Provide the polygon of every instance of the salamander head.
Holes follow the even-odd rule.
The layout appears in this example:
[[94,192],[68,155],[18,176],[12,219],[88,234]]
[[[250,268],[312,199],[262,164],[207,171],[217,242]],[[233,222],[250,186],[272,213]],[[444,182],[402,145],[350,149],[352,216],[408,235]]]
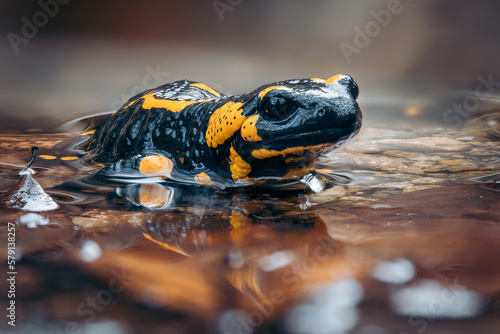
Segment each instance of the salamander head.
[[339,75],[325,81],[320,79],[296,80],[281,82],[261,88],[257,97],[257,106],[255,115],[249,118],[242,124],[241,131],[242,139],[247,142],[260,143],[261,149],[280,150],[301,146],[308,146],[322,144],[341,144],[356,134],[361,125],[361,113],[356,100],[359,91],[357,86],[350,76],[344,75]]
[[[249,94],[242,95],[242,100],[229,106],[236,115],[233,120],[238,121],[239,130],[226,143],[229,154],[228,161],[231,167],[233,180],[295,178],[305,175],[313,168],[314,161],[318,156],[338,147],[357,134],[361,126],[361,112],[356,101],[359,91],[357,85],[349,75],[340,74],[326,80],[318,79],[289,80],[266,85]],[[212,132],[216,132],[215,127]]]

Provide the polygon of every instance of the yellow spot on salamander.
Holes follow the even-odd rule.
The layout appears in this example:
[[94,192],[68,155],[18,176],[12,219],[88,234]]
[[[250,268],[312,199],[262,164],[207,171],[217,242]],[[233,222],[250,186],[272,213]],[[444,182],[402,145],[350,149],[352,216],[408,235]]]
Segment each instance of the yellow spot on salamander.
[[168,110],[172,112],[179,112],[191,105],[196,103],[205,102],[213,99],[210,99],[189,101],[181,101],[162,99],[157,99],[154,95],[155,92],[151,92],[141,97],[137,100],[130,102],[125,108],[127,108],[139,100],[143,98],[142,108],[149,110],[153,108],[163,108]]
[[159,155],[153,155],[143,158],[140,162],[139,167],[139,171],[143,174],[150,176],[161,176],[170,175],[174,166],[173,161],[163,156]]
[[83,133],[82,135],[91,135],[95,133],[97,131],[94,129]]
[[217,91],[202,83],[192,83],[194,84],[190,84],[190,86],[196,87],[204,90],[217,96],[218,96],[222,95]]
[[56,156],[46,155],[40,155],[39,158],[46,159],[46,160],[50,160],[57,159],[57,157]]
[[64,161],[67,161],[76,160],[79,158],[75,156],[67,156],[65,157],[61,157],[60,159]]
[[206,135],[206,141],[209,147],[215,148],[219,145],[223,144],[226,140],[233,136],[235,132],[239,130],[246,117],[242,115],[243,110],[241,108],[244,104],[240,102],[228,102],[214,111],[209,120]]
[[214,181],[213,183],[209,175],[204,172],[197,174],[194,178],[195,181],[201,185],[205,185],[206,186],[211,185],[215,185]]
[[312,78],[309,80],[319,83],[325,83],[325,80],[320,78]]
[[257,133],[258,128],[257,130],[256,124],[259,117],[259,115],[254,115],[245,120],[242,125],[241,130],[241,135],[244,140],[252,142],[261,141],[262,139]]
[[181,111],[190,105],[201,101],[181,101],[167,100],[157,99],[151,95],[144,96],[144,101],[142,105],[142,109],[164,108],[172,112],[177,112]]
[[335,144],[318,144],[320,145],[304,146],[288,148],[280,151],[277,150],[259,149],[252,151],[252,156],[258,159],[264,159],[279,156],[284,156],[290,154],[294,154],[299,155],[307,151],[320,151],[331,147]]
[[262,100],[267,93],[273,90],[278,89],[292,90],[291,88],[284,86],[271,86],[262,90],[259,94],[260,99]]
[[231,170],[233,180],[237,180],[245,178],[251,171],[251,165],[247,162],[243,160],[233,147],[231,147],[230,150],[230,158],[229,156],[230,164],[230,172]]
[[336,75],[335,75],[324,81],[327,83],[334,84],[338,82],[340,80],[346,76],[342,74],[338,74]]

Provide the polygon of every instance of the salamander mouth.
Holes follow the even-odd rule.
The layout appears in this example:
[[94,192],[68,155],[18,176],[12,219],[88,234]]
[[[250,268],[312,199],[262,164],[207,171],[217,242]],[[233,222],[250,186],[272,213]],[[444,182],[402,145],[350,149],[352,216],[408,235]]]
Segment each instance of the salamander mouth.
[[349,127],[337,129],[323,129],[299,133],[291,133],[275,137],[271,142],[271,146],[274,143],[280,146],[288,146],[303,145],[334,144],[344,142],[355,136],[359,131],[361,127],[361,122],[358,122]]

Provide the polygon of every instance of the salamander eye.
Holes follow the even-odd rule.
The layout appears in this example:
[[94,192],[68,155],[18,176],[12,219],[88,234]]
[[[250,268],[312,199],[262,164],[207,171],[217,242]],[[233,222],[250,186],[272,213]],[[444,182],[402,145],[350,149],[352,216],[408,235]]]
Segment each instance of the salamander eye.
[[264,111],[262,115],[263,118],[269,121],[278,121],[286,119],[287,117],[291,115],[297,110],[297,106],[295,102],[285,98],[281,97],[269,97],[264,103],[263,108],[264,106]]

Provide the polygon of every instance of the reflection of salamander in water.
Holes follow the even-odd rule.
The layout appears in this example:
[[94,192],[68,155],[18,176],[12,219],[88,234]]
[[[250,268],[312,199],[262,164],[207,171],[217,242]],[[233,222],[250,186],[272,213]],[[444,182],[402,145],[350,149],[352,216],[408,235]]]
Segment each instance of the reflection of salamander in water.
[[167,179],[204,184],[214,184],[222,187],[255,184],[268,180],[280,180],[299,179],[313,170],[315,161],[319,156],[341,145],[357,133],[361,125],[361,113],[357,104],[358,88],[350,76],[341,74],[327,80],[317,79],[289,80],[266,85],[252,92],[234,96],[225,96],[203,84],[185,80],[168,84],[146,91],[131,98],[126,104],[94,130],[90,131],[90,137],[82,146],[88,153],[88,161],[105,165],[100,174],[111,177],[158,176]]

